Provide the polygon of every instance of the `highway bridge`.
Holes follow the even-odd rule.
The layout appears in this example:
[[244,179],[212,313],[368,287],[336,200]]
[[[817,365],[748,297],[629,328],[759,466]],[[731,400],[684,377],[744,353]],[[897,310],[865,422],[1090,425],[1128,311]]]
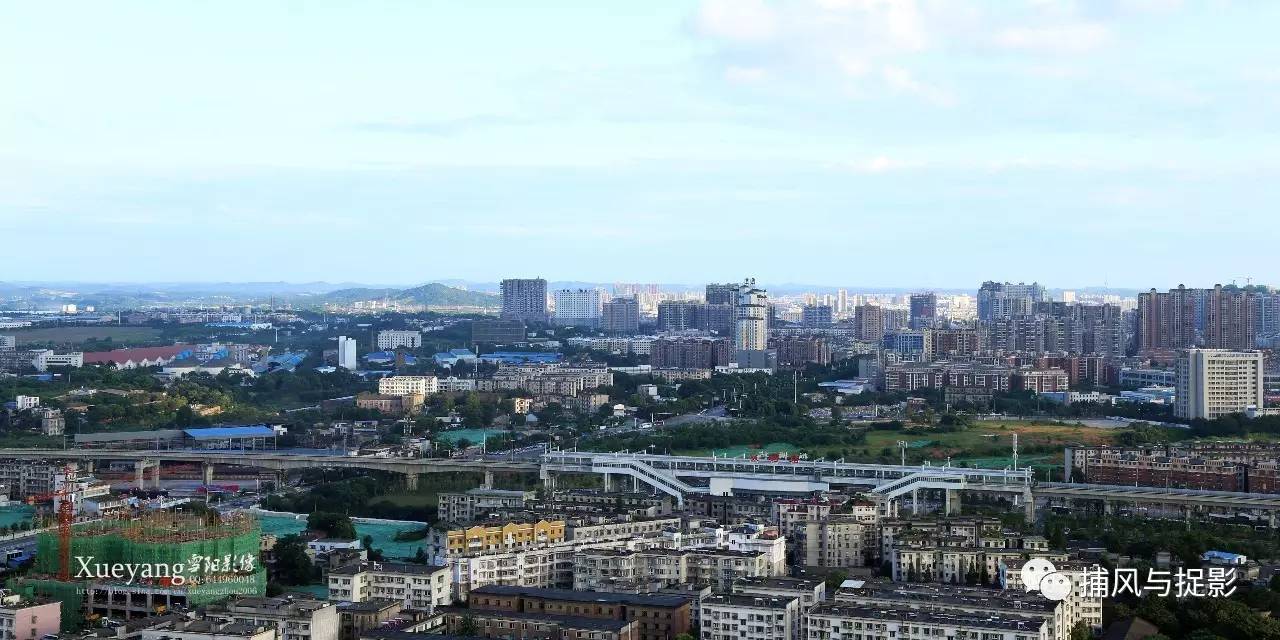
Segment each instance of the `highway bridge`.
[[261,468],[282,473],[305,468],[362,469],[401,474],[408,489],[415,489],[422,473],[482,472],[489,485],[495,472],[536,473],[553,489],[561,474],[592,474],[602,476],[608,489],[618,480],[630,480],[633,487],[647,486],[674,497],[680,504],[690,494],[731,495],[737,491],[803,494],[835,488],[860,488],[881,503],[884,515],[898,515],[901,504],[909,500],[913,513],[919,505],[922,491],[942,496],[942,510],[952,513],[963,493],[1001,493],[1031,514],[1037,503],[1051,505],[1098,504],[1107,513],[1117,505],[1155,505],[1208,512],[1280,514],[1280,495],[1126,486],[1034,482],[1030,469],[976,469],[946,466],[891,465],[788,459],[677,456],[632,452],[603,453],[553,449],[514,459],[446,459],[294,454],[263,450],[248,450],[0,449],[0,459],[107,461],[133,461],[140,486],[145,484],[149,470],[158,485],[160,464],[167,462],[203,464],[205,484],[212,484],[215,465]]

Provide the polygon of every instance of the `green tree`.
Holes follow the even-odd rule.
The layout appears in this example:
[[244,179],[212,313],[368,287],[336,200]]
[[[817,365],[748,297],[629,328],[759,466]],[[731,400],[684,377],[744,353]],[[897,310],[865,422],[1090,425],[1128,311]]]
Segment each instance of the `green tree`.
[[298,535],[290,535],[278,539],[274,548],[275,559],[275,569],[277,580],[283,585],[304,585],[313,583],[317,577],[317,570],[312,564],[306,553],[306,543]]
[[358,537],[350,517],[344,514],[320,511],[309,514],[307,523],[309,529],[323,532],[325,536],[331,538],[353,540]]

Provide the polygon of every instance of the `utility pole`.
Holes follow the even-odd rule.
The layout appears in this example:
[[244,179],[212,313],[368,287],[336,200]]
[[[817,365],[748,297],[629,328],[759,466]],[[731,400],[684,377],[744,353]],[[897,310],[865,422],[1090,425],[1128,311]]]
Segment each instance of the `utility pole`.
[[899,440],[897,444],[898,444],[901,454],[901,465],[906,467],[905,458],[905,453],[907,446],[907,442],[903,440]]

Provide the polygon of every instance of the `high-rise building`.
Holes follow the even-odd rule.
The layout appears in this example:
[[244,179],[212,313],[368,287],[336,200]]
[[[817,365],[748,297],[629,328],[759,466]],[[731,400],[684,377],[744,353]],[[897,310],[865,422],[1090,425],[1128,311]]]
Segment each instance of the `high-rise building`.
[[501,316],[505,319],[538,322],[544,322],[548,321],[547,296],[547,283],[545,279],[537,278],[533,279],[504,279],[501,283],[502,311]]
[[1212,349],[1189,349],[1179,354],[1176,366],[1176,384],[1175,415],[1188,419],[1202,418],[1211,420],[1234,413],[1244,413],[1249,407],[1262,408],[1264,399],[1263,392],[1264,359],[1262,352]]
[[802,325],[806,328],[817,328],[828,327],[834,323],[834,316],[832,307],[827,305],[805,305],[802,309]]
[[1249,349],[1256,347],[1258,313],[1256,296],[1252,291],[1231,286],[1216,285],[1213,289],[1190,289],[1180,284],[1178,288],[1161,293],[1153,289],[1138,296],[1136,348],[1140,354],[1203,346],[1216,349]]
[[1034,282],[1030,284],[987,281],[982,284],[977,294],[977,308],[979,320],[985,323],[1031,313],[1035,303],[1048,301],[1044,287]]
[[736,304],[739,291],[739,285],[731,283],[725,284],[712,283],[705,286],[705,301],[707,304],[726,305],[732,305]]
[[856,339],[864,341],[880,342],[885,332],[883,309],[879,305],[865,304],[855,307],[854,324],[854,331]]
[[350,338],[346,336],[338,336],[338,350],[337,366],[353,371],[358,370],[357,347],[357,342],[355,338]]
[[597,289],[562,289],[554,292],[555,309],[553,318],[554,324],[598,327],[602,312],[602,292]]
[[883,327],[885,331],[895,331],[908,328],[910,324],[909,317],[909,309],[896,307],[882,307]]
[[925,292],[910,295],[910,326],[914,329],[926,328],[932,326],[937,318],[937,297],[935,293]]
[[602,305],[602,313],[601,328],[608,333],[627,335],[638,333],[640,320],[639,302],[637,296],[616,298]]
[[756,287],[755,279],[747,279],[738,289],[735,330],[735,350],[762,351],[767,349],[768,331],[768,301],[767,292]]
[[838,315],[845,315],[849,310],[849,301],[847,289],[839,289],[837,292],[835,310]]

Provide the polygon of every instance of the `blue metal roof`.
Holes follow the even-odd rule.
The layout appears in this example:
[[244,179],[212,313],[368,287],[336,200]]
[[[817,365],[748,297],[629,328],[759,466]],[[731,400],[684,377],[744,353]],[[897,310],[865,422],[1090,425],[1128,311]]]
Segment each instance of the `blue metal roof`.
[[191,438],[202,439],[239,438],[260,437],[271,437],[275,435],[275,431],[271,427],[264,425],[252,425],[252,426],[196,428],[183,429],[184,433]]

